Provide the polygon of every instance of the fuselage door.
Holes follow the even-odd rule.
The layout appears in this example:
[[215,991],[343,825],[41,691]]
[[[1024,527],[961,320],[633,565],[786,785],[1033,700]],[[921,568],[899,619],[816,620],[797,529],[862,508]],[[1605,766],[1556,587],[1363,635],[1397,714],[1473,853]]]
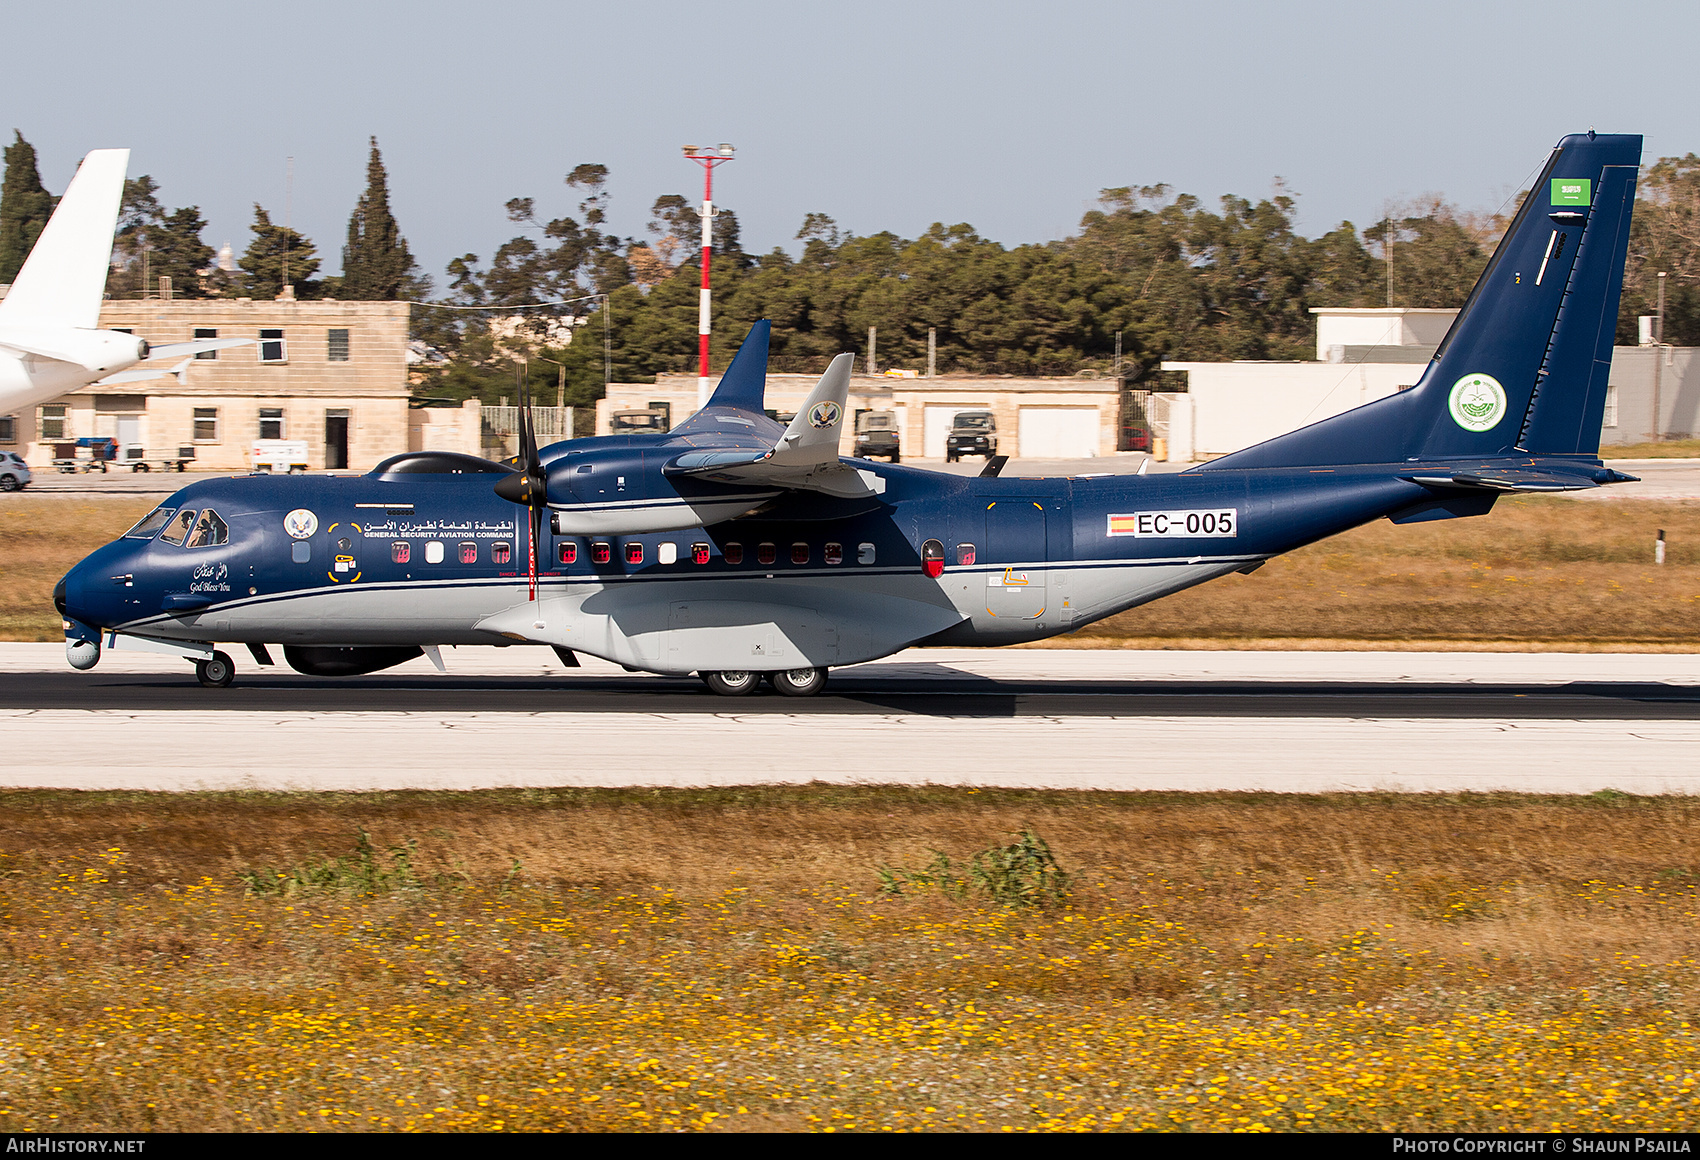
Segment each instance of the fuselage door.
[[1046,511],[1039,499],[1011,498],[991,502],[985,512],[985,543],[979,557],[981,561],[1003,567],[986,573],[986,609],[994,617],[1016,619],[1037,619],[1047,608],[1047,532]]

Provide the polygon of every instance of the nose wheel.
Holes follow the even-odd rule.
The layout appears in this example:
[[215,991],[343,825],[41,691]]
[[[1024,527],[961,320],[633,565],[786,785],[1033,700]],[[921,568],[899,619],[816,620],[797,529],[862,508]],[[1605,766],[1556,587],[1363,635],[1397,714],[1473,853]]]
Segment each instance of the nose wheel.
[[221,651],[215,651],[212,658],[195,662],[196,677],[203,686],[211,688],[227,688],[233,681],[235,673],[234,664],[229,655]]

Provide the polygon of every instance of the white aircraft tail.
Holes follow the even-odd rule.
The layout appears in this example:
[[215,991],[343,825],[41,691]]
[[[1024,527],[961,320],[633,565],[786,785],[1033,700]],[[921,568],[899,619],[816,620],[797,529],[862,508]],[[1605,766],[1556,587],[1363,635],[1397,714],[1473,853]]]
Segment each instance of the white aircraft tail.
[[5,298],[0,301],[0,327],[96,328],[112,253],[114,235],[130,151],[126,149],[105,149],[88,152]]

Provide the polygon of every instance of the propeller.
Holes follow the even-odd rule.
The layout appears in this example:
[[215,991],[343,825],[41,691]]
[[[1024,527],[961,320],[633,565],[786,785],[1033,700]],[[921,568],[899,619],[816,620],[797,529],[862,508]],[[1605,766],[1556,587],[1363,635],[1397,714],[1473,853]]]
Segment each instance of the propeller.
[[499,497],[528,508],[529,524],[528,557],[529,600],[537,600],[537,553],[543,515],[546,505],[546,480],[539,457],[532,418],[528,385],[522,376],[519,386],[520,451],[511,461],[519,470],[497,482],[493,488]]

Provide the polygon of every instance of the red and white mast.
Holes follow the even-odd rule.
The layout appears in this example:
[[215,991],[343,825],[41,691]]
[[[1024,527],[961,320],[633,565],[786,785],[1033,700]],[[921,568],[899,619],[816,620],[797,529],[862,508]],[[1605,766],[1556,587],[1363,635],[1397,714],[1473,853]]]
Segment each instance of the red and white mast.
[[707,404],[710,394],[711,283],[710,278],[713,238],[712,174],[715,167],[733,159],[734,147],[728,143],[722,143],[716,148],[701,148],[690,145],[684,146],[684,155],[704,167],[704,198],[700,212],[702,245],[701,266],[701,285],[699,305],[699,371],[698,410]]

